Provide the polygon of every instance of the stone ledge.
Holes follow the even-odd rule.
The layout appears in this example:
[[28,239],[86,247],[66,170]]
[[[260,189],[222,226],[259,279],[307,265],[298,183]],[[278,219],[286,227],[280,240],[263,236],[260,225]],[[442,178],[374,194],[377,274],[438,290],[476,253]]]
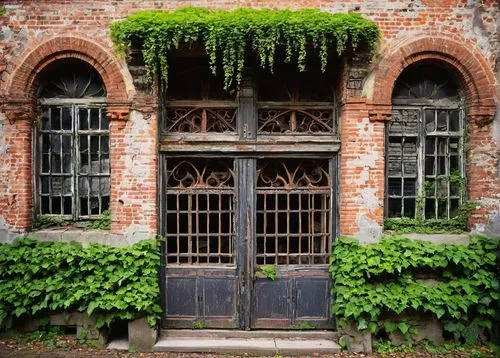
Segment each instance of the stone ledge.
[[68,243],[73,242],[79,242],[85,247],[91,244],[99,244],[108,245],[116,247],[124,247],[132,245],[138,242],[152,237],[154,235],[140,231],[133,232],[126,234],[114,234],[104,230],[95,230],[66,228],[55,228],[40,230],[24,233],[14,233],[6,232],[3,236],[1,231],[0,234],[0,243],[10,243],[20,237],[28,237],[36,240]]
[[465,245],[469,244],[470,240],[470,235],[466,233],[462,234],[449,234],[445,233],[439,234],[427,234],[411,233],[400,235],[414,240],[419,240],[431,242],[437,244],[461,244]]

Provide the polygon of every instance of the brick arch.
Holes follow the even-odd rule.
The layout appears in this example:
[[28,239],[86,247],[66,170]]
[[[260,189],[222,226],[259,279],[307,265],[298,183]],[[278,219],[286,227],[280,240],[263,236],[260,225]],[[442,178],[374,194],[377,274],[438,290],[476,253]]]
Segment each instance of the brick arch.
[[432,60],[449,69],[456,75],[466,95],[468,113],[469,117],[481,117],[481,121],[492,121],[495,114],[495,77],[482,55],[473,49],[464,45],[454,40],[440,37],[421,37],[401,43],[400,42],[388,48],[382,55],[382,59],[376,69],[372,102],[374,107],[370,114],[371,119],[389,119],[392,102],[392,94],[396,81],[404,69],[415,63]]
[[33,100],[35,95],[38,75],[50,64],[58,60],[68,58],[73,58],[83,60],[96,69],[102,78],[106,89],[108,103],[127,103],[129,92],[118,62],[112,54],[96,43],[77,37],[57,37],[46,41],[27,53],[23,58],[11,77],[7,92],[11,99],[24,100]]

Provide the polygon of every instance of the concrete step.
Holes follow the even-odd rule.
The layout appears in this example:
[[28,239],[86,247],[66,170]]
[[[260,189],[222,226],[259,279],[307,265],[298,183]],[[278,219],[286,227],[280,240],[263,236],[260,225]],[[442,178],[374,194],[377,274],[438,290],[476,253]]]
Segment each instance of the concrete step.
[[246,354],[255,355],[308,355],[316,353],[325,354],[340,352],[340,347],[331,337],[336,337],[335,332],[321,331],[243,331],[221,330],[163,330],[159,339],[152,351],[196,353]]
[[301,339],[306,340],[311,339],[338,340],[340,336],[339,332],[323,330],[288,330],[255,330],[251,331],[239,330],[209,329],[200,330],[186,329],[162,329],[160,332],[160,337],[179,338],[185,337],[190,338],[232,338],[251,339],[260,338],[291,339]]

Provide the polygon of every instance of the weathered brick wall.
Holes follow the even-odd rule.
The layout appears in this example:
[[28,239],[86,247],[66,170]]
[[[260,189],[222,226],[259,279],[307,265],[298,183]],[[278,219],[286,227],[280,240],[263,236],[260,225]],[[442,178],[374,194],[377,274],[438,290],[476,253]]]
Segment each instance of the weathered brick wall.
[[[343,0],[319,1],[264,0],[160,1],[61,1],[53,0],[23,1],[7,0],[0,3],[7,10],[0,20],[0,228],[18,231],[29,228],[31,215],[31,130],[25,117],[35,115],[26,108],[24,114],[18,114],[21,119],[12,124],[7,118],[14,116],[6,104],[17,81],[16,72],[27,60],[45,60],[29,54],[41,44],[52,38],[70,36],[89,40],[110,54],[101,66],[112,65],[119,69],[105,85],[122,93],[124,98],[118,99],[111,129],[113,171],[112,176],[112,190],[113,232],[142,232],[151,234],[156,232],[156,182],[157,174],[156,143],[156,115],[151,110],[155,98],[137,94],[128,67],[112,55],[112,44],[109,38],[109,22],[120,19],[140,9],[171,9],[181,6],[203,6],[215,8],[256,7],[291,8],[316,8],[331,12],[357,12],[376,22],[382,30],[383,36],[378,57],[374,61],[361,91],[345,91],[341,122],[342,137],[340,192],[340,230],[341,234],[371,237],[379,235],[382,223],[384,190],[383,167],[384,120],[390,118],[390,97],[394,80],[411,58],[411,47],[405,46],[410,40],[420,38],[433,42],[436,38],[443,38],[463,49],[468,57],[463,61],[451,56],[449,61],[472,71],[472,78],[464,77],[464,86],[471,89],[467,94],[479,92],[482,98],[471,98],[467,108],[473,112],[472,119],[488,123],[482,127],[471,125],[470,148],[468,162],[470,196],[483,206],[473,215],[473,223],[483,229],[490,218],[500,211],[499,136],[493,131],[500,125],[488,122],[495,102],[493,88],[495,84],[494,74],[498,41],[497,21],[500,11],[497,0]],[[436,58],[432,53],[447,54],[451,49],[447,44],[438,49],[433,48],[427,58]],[[140,104],[136,108],[121,110],[124,102]],[[479,66],[481,71],[480,76],[473,70]],[[390,70],[384,69],[387,64],[393,64]]]

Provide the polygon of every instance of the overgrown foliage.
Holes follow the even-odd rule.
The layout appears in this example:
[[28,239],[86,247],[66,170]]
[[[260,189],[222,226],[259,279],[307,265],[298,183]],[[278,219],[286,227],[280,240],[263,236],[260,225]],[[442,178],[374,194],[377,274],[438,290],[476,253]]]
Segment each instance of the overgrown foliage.
[[409,218],[386,218],[384,221],[384,229],[386,230],[393,231],[399,234],[410,233],[414,232],[426,234],[431,233],[461,233],[467,231],[468,222],[468,218],[471,212],[475,207],[475,203],[469,201],[460,206],[459,211],[457,216],[449,219],[431,219]]
[[444,328],[455,336],[456,340],[471,344],[477,344],[479,331],[488,331],[492,328],[500,296],[498,274],[495,267],[496,254],[499,244],[499,240],[480,237],[474,237],[468,246],[451,244],[439,245],[428,242],[399,237],[383,238],[379,243],[368,245],[361,245],[355,239],[341,238],[337,240],[332,257],[331,271],[333,276],[335,300],[333,310],[341,324],[349,320],[356,322],[358,330],[368,329],[373,333],[390,333],[397,330],[407,337],[412,334],[413,326],[403,318],[419,313],[431,314],[445,323]]
[[111,214],[109,210],[106,210],[102,212],[101,217],[95,220],[89,222],[88,227],[88,228],[104,230],[109,230],[111,227]]
[[354,49],[361,43],[373,49],[379,36],[379,31],[374,23],[352,13],[342,13],[332,14],[311,9],[298,11],[261,9],[211,10],[202,8],[188,7],[169,12],[141,11],[121,21],[111,24],[111,36],[118,51],[122,52],[138,44],[142,47],[149,80],[159,75],[166,83],[168,74],[168,51],[177,48],[182,41],[190,45],[197,43],[202,44],[207,52],[212,72],[216,75],[219,62],[222,67],[225,89],[229,88],[232,84],[240,82],[247,52],[254,51],[257,55],[262,68],[273,68],[277,49],[282,48],[285,54],[285,62],[295,61],[300,71],[305,70],[308,43],[316,48],[320,58],[322,70],[326,70],[329,48],[335,48],[339,55],[349,46]]
[[160,262],[159,239],[144,240],[130,247],[120,248],[94,244],[84,248],[78,243],[43,242],[24,238],[10,244],[0,245],[0,326],[5,324],[10,318],[25,315],[34,317],[50,311],[78,311],[91,313],[99,313],[101,318],[97,322],[97,327],[109,324],[116,319],[128,320],[147,315],[150,323],[154,325],[161,312],[159,301],[159,287],[157,277]]
[[61,227],[69,225],[69,221],[64,218],[60,216],[54,215],[37,215],[33,223],[33,229],[38,230],[40,230],[52,227]]

